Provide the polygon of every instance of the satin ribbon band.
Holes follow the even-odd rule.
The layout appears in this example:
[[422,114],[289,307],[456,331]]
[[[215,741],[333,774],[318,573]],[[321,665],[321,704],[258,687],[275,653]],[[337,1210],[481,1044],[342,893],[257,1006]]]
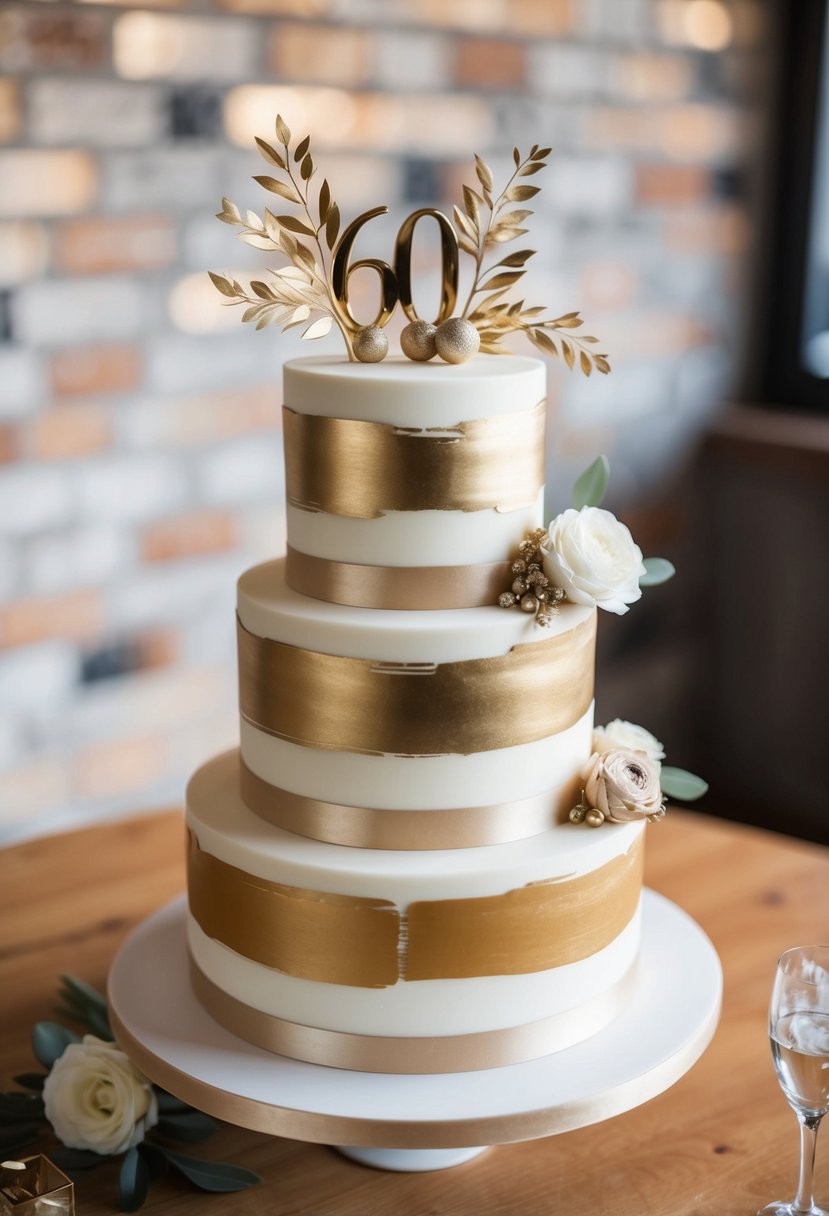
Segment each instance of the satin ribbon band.
[[241,797],[247,807],[263,820],[295,834],[338,845],[379,850],[435,850],[483,847],[531,837],[549,829],[573,806],[578,794],[579,779],[571,780],[554,789],[534,797],[498,805],[414,811],[365,808],[333,803],[302,796],[269,784],[240,760],[239,776]]
[[446,511],[515,510],[533,505],[544,482],[545,405],[543,401],[531,409],[463,422],[444,428],[404,428],[386,423],[303,414],[283,406],[287,504],[302,509],[362,519],[376,518],[389,511],[442,510]]
[[642,881],[642,836],[628,852],[583,875],[553,877],[493,896],[415,901],[404,912],[390,900],[300,888],[257,877],[201,849],[192,830],[188,851],[188,888],[191,914],[205,934],[252,961],[297,978],[364,988],[385,988],[403,980],[453,979],[535,973],[579,961],[610,945],[629,923],[638,908]]
[[346,563],[309,555],[288,546],[286,555],[285,578],[287,585],[299,593],[316,599],[353,607],[392,610],[443,610],[495,605],[499,595],[512,582],[511,561],[482,563],[467,566],[391,567]]
[[200,1002],[215,1020],[238,1037],[274,1053],[321,1065],[355,1071],[402,1074],[451,1073],[488,1069],[523,1062],[564,1049],[600,1031],[622,1011],[633,990],[636,977],[636,963],[611,988],[574,1008],[531,1023],[503,1029],[447,1036],[422,1037],[370,1036],[312,1027],[294,1023],[253,1008],[225,992],[203,972],[190,955],[191,983]]
[[238,623],[240,713],[250,724],[288,742],[314,748],[358,753],[421,756],[476,753],[529,743],[563,731],[582,718],[593,698],[596,613],[575,628],[543,641],[517,646],[504,655],[438,664],[385,662],[327,654],[260,637]]

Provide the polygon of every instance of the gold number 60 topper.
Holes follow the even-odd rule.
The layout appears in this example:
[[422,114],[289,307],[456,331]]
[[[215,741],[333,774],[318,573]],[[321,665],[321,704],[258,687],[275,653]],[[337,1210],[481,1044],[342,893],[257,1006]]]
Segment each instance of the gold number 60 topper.
[[[242,212],[229,200],[224,198],[217,218],[239,229],[239,239],[259,249],[281,253],[288,263],[271,271],[269,281],[253,280],[248,293],[235,278],[210,272],[211,281],[231,305],[244,304],[243,322],[255,322],[257,330],[276,323],[284,330],[308,323],[302,335],[307,340],[324,336],[335,323],[342,333],[350,360],[380,362],[388,352],[387,324],[399,303],[409,321],[400,335],[401,350],[409,358],[423,362],[437,356],[450,363],[461,363],[476,353],[504,353],[503,340],[510,333],[523,332],[542,353],[562,357],[570,369],[578,363],[584,375],[611,370],[606,354],[596,351],[597,338],[575,333],[583,325],[578,311],[545,320],[543,308],[508,299],[509,289],[521,280],[534,250],[518,250],[492,262],[492,256],[528,230],[522,224],[533,212],[519,205],[538,195],[540,187],[521,181],[543,169],[551,150],[534,145],[526,157],[513,149],[514,170],[500,194],[495,195],[492,171],[480,157],[475,157],[477,184],[463,187],[463,207],[453,207],[454,225],[439,209],[423,208],[406,217],[397,235],[392,266],[376,257],[350,261],[355,240],[365,223],[389,211],[381,206],[362,213],[340,233],[340,212],[324,179],[314,202],[311,191],[316,172],[308,135],[294,146],[287,124],[277,115],[275,126],[278,147],[256,137],[260,153],[282,176],[257,176],[254,181],[298,209],[298,213]],[[438,224],[441,250],[441,293],[439,310],[434,322],[419,319],[413,299],[411,264],[412,242],[417,223],[428,216]],[[348,294],[350,276],[361,267],[373,270],[378,275],[381,303],[371,324],[360,323],[350,309]],[[461,312],[456,315],[459,284],[459,251],[475,259],[471,288]]]

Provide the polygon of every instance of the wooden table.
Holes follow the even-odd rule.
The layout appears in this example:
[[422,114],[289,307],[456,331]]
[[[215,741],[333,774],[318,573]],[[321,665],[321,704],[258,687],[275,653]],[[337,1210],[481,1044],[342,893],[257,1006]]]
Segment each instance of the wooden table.
[[[704,1057],[676,1086],[647,1105],[604,1124],[534,1142],[501,1147],[476,1162],[438,1174],[388,1175],[352,1164],[328,1149],[226,1127],[194,1152],[246,1165],[263,1174],[264,1184],[235,1196],[205,1196],[173,1178],[155,1184],[145,1210],[185,1216],[456,1216],[642,1216],[751,1216],[763,1202],[795,1194],[798,1128],[773,1076],[767,1040],[766,1008],[777,955],[790,945],[829,940],[829,850],[693,814],[672,811],[664,823],[649,829],[647,882],[683,906],[705,928],[720,953],[726,977],[722,1025]],[[163,813],[30,842],[0,853],[0,1088],[9,1088],[12,1074],[31,1068],[30,1024],[49,1017],[57,973],[72,972],[103,988],[110,961],[127,930],[183,888],[183,831],[179,813]],[[82,1178],[78,1190],[80,1216],[115,1212],[115,1169],[108,1165]],[[829,1204],[829,1142],[820,1146],[816,1193]]]

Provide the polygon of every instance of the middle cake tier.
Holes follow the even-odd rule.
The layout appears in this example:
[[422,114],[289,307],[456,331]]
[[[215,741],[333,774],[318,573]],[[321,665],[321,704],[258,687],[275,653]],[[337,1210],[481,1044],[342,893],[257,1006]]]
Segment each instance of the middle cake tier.
[[247,806],[261,818],[289,831],[332,843],[379,849],[446,849],[476,847],[537,835],[561,820],[576,800],[581,772],[591,752],[596,610],[564,603],[547,629],[525,615],[492,607],[445,611],[390,611],[348,608],[301,596],[286,586],[282,559],[247,570],[238,583],[238,616],[241,731],[241,794]]

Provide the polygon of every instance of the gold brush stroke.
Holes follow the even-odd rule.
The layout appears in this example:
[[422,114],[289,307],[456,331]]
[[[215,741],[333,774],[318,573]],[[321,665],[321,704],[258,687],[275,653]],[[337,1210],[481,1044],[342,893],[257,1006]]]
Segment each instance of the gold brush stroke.
[[274,1053],[320,1065],[355,1071],[403,1074],[465,1072],[507,1066],[566,1049],[600,1031],[620,1013],[636,985],[636,963],[631,966],[622,978],[606,991],[576,1007],[527,1024],[496,1030],[446,1036],[400,1037],[366,1035],[309,1027],[257,1010],[223,991],[202,971],[191,954],[190,959],[191,982],[197,998],[213,1019],[239,1037]]
[[380,988],[396,983],[399,969],[397,950],[400,914],[390,901],[315,891],[280,884],[256,877],[201,850],[192,830],[188,834],[188,885],[190,910],[205,934],[260,964],[299,978],[358,987]]
[[469,754],[514,746],[546,738],[572,726],[588,709],[593,698],[596,613],[573,630],[543,641],[515,646],[506,655],[437,664],[395,664],[326,654],[256,636],[238,622],[240,705],[242,717],[252,725],[286,741],[313,748],[369,754],[413,755]]
[[544,482],[545,402],[541,402],[530,410],[462,422],[448,428],[404,428],[385,423],[302,414],[283,406],[287,497],[289,505],[306,510],[363,519],[375,519],[390,511],[442,510],[467,512],[494,509],[506,512],[533,505]]
[[190,911],[205,934],[252,961],[295,977],[357,987],[378,988],[395,984],[400,976],[407,981],[539,972],[586,958],[610,944],[631,920],[638,905],[642,882],[641,837],[625,857],[616,858],[589,874],[537,883],[496,896],[416,902],[409,907],[406,934],[402,915],[390,901],[314,891],[278,884],[252,875],[201,850],[191,831],[187,858]]
[[609,945],[632,919],[639,902],[642,887],[643,839],[641,835],[628,853],[579,878],[530,884],[498,896],[461,900],[418,901],[408,908],[408,943],[405,977],[408,981],[520,974],[551,969],[586,958]]
[[577,801],[580,784],[578,777],[537,796],[498,805],[426,810],[398,810],[366,808],[328,802],[296,794],[268,783],[252,771],[240,757],[239,779],[242,801],[261,819],[292,833],[330,843],[358,848],[400,850],[435,850],[482,847],[521,839],[549,830]]
[[493,605],[512,578],[510,561],[459,566],[405,567],[387,567],[340,562],[308,555],[288,546],[286,555],[285,580],[287,585],[301,594],[324,601],[354,607],[390,610],[445,610]]

